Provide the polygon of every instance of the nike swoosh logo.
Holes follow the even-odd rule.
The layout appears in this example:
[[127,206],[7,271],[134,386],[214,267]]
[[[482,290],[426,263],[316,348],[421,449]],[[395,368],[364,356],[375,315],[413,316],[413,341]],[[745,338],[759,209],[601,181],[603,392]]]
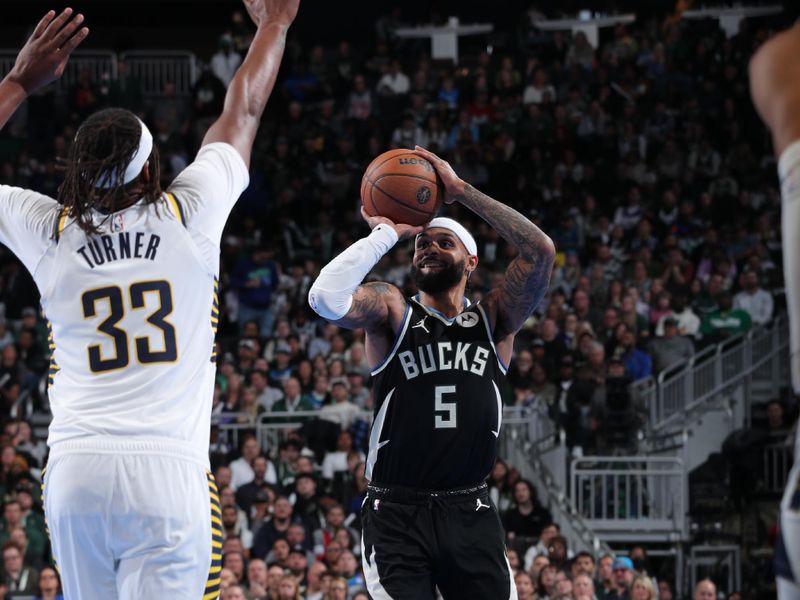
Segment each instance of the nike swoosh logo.
[[387,444],[388,444],[390,440],[388,440],[378,443],[377,448],[377,450],[379,450]]
[[491,431],[491,432],[497,439],[499,436],[499,431]]

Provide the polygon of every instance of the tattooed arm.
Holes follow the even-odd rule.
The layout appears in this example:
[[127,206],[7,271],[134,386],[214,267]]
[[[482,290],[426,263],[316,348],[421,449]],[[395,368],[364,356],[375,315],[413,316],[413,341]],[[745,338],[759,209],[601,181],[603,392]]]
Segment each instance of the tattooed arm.
[[515,246],[518,253],[506,270],[502,285],[490,293],[491,300],[496,303],[495,335],[497,339],[517,332],[539,303],[547,290],[555,256],[555,250],[552,240],[533,223],[517,211],[489,197],[468,184],[463,183],[463,191],[455,195],[455,199],[472,210],[486,221],[507,241]]
[[405,306],[405,301],[400,291],[396,286],[383,282],[370,282],[358,286],[352,297],[352,305],[345,316],[333,322],[342,327],[350,329],[363,328],[369,331],[379,331],[390,325],[390,306],[397,303],[402,312]]
[[362,210],[362,215],[372,230],[370,235],[356,242],[325,266],[309,291],[309,303],[313,310],[326,319],[342,327],[353,329],[362,328],[366,330],[366,350],[369,363],[374,366],[381,362],[386,354],[405,313],[406,301],[399,289],[392,285],[380,282],[360,284],[378,261],[400,240],[406,239],[420,232],[423,228],[395,223],[381,217],[370,217]]
[[490,292],[484,303],[493,321],[495,341],[499,341],[516,333],[540,302],[548,287],[555,254],[555,250],[552,240],[533,223],[517,211],[487,196],[459,178],[447,162],[418,146],[415,151],[433,164],[443,181],[446,191],[445,203],[457,201],[469,208],[485,220],[508,242],[514,245],[518,253],[507,269],[502,284]]

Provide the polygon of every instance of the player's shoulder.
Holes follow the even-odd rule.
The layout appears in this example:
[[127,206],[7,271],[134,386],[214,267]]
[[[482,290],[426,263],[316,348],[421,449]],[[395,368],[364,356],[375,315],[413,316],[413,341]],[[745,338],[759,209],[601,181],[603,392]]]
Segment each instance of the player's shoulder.
[[223,167],[237,177],[246,179],[249,178],[249,170],[247,164],[242,156],[234,146],[226,142],[212,142],[201,147],[196,156],[194,162],[202,162],[211,163]]
[[47,195],[34,190],[11,185],[0,184],[0,198],[7,199],[12,198],[18,201],[23,201],[40,205],[45,208],[58,210],[61,206],[57,200]]
[[33,190],[9,185],[0,185],[0,209],[4,214],[6,218],[21,219],[33,226],[39,228],[56,222],[64,207],[54,198]]
[[218,187],[225,180],[234,182],[243,188],[249,183],[249,170],[241,155],[233,146],[225,142],[213,142],[202,146],[192,162],[176,176],[172,183],[166,189],[171,192],[177,192],[183,189],[197,187],[205,188],[209,186]]

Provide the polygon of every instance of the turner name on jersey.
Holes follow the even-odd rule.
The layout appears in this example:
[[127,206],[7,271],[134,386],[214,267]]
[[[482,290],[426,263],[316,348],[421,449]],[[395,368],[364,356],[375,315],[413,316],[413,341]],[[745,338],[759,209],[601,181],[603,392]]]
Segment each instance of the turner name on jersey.
[[144,259],[155,260],[158,248],[161,242],[161,237],[153,233],[139,231],[137,232],[120,232],[116,234],[104,234],[92,238],[84,245],[77,248],[76,253],[80,255],[89,267],[93,269],[104,264],[126,259]]

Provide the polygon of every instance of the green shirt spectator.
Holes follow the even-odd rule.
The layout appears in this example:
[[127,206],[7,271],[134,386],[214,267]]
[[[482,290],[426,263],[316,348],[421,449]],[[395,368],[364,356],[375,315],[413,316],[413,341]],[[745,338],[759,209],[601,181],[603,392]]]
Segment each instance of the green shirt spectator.
[[730,294],[726,292],[720,295],[718,300],[719,304],[719,308],[709,313],[703,317],[700,331],[704,338],[710,338],[712,341],[727,338],[737,334],[746,332],[752,327],[752,321],[750,316],[745,310],[732,308],[732,299]]

